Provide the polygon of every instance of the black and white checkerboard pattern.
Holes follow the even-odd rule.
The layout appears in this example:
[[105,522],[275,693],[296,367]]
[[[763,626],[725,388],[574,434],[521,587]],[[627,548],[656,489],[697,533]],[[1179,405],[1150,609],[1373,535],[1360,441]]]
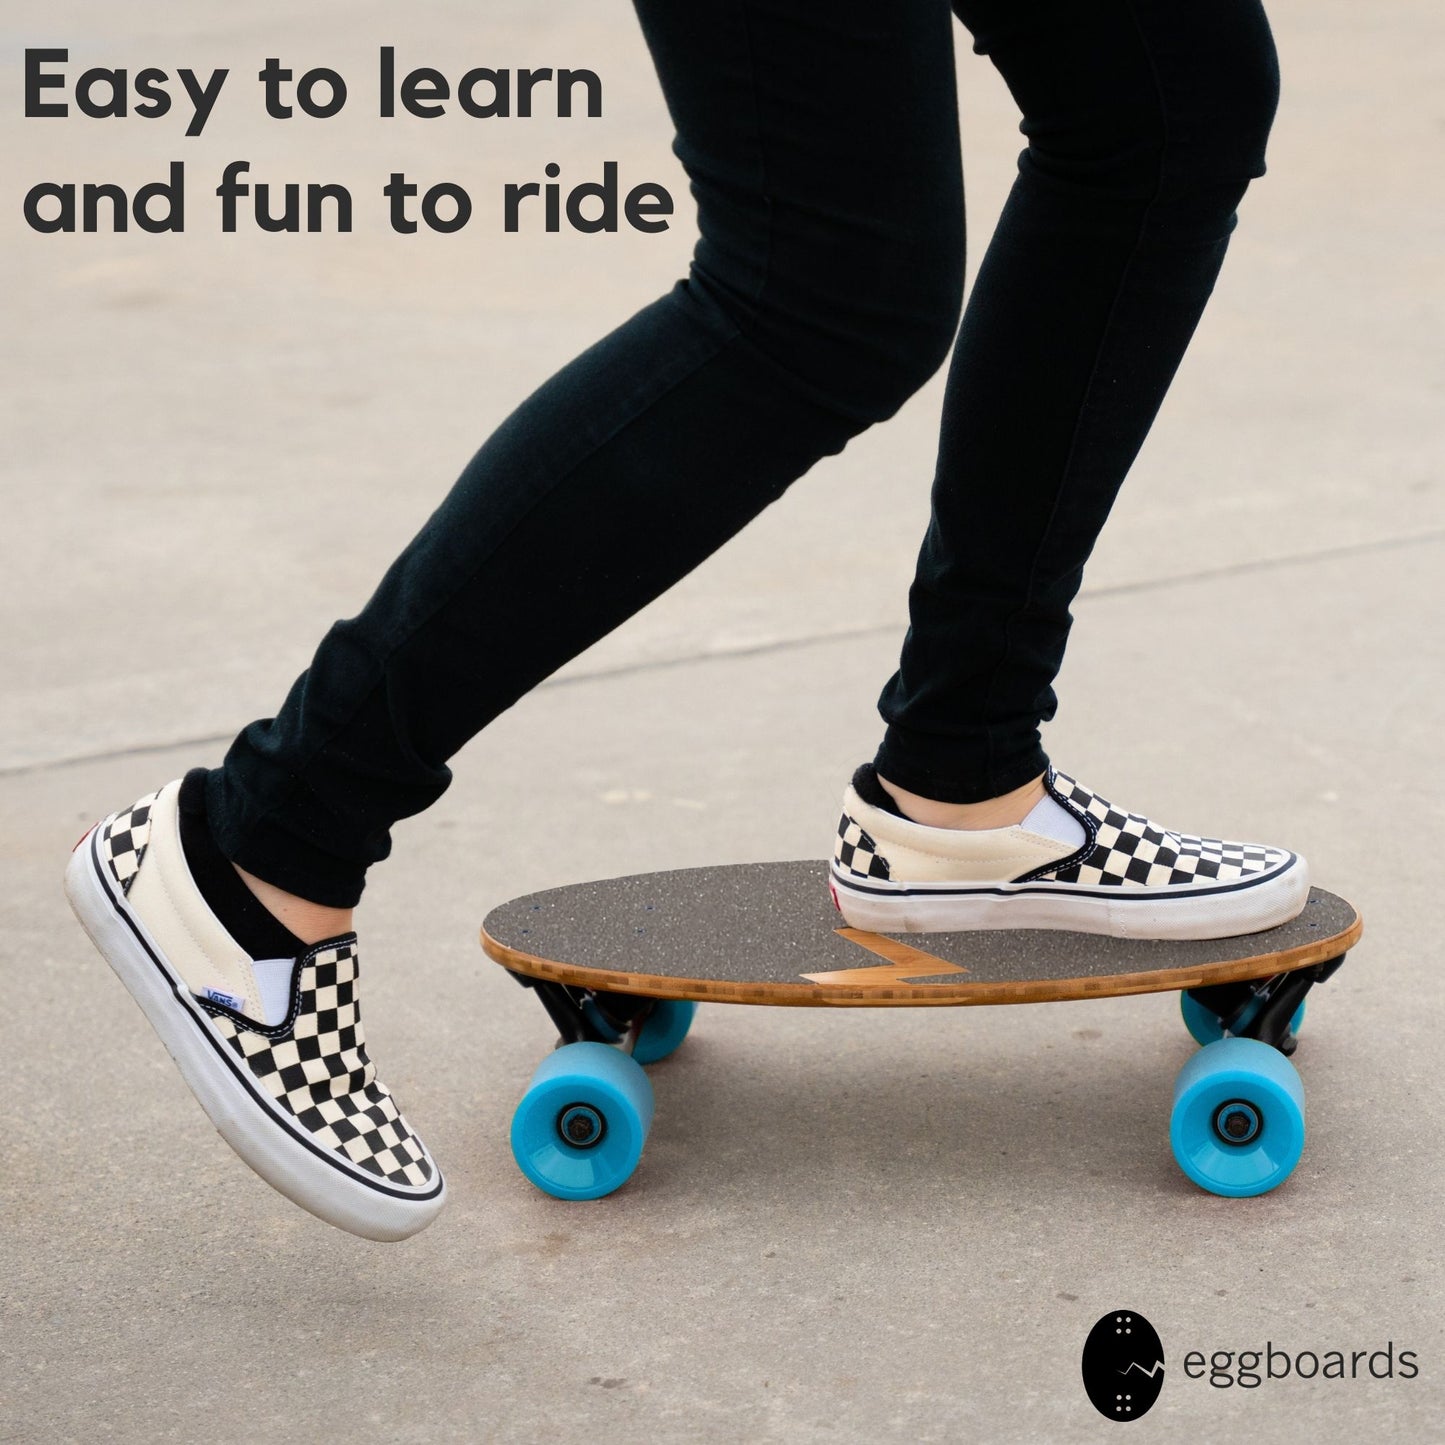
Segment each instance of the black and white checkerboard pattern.
[[1081,862],[1033,876],[1048,880],[1094,885],[1155,888],[1206,881],[1225,883],[1237,882],[1280,866],[1289,855],[1273,847],[1197,837],[1164,829],[1141,816],[1115,807],[1086,787],[1066,775],[1054,773],[1051,780],[1057,794],[1091,818],[1097,827],[1094,849]]
[[421,1186],[432,1177],[432,1165],[385,1087],[379,1082],[366,1050],[359,1008],[357,946],[350,940],[303,957],[296,986],[299,997],[289,1023],[274,1029],[258,1029],[232,1013],[205,1005],[218,1032],[227,1040],[266,1089],[322,1147],[337,1151],[353,1164],[398,1185]]
[[159,793],[153,792],[140,799],[129,808],[116,814],[105,823],[101,835],[101,851],[123,892],[127,894],[138,871],[147,846],[150,828],[150,813]]
[[842,869],[859,877],[886,879],[890,877],[889,865],[886,859],[878,854],[875,840],[844,810],[841,815],[834,847],[834,857]]

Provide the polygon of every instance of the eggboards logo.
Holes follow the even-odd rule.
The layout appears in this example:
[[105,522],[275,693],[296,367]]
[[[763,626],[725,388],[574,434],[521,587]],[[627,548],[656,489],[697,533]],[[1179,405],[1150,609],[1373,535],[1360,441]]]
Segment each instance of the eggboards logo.
[[1094,1407],[1106,1418],[1121,1421],[1137,1420],[1151,1408],[1161,1392],[1164,1376],[1164,1352],[1160,1337],[1148,1320],[1136,1311],[1118,1310],[1101,1317],[1092,1328],[1083,1347],[1081,1370],[1085,1390]]

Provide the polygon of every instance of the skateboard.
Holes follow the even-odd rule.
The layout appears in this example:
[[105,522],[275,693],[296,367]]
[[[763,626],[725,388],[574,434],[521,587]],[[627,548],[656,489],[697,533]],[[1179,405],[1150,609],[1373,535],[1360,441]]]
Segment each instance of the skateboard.
[[633,1175],[651,1124],[654,1092],[644,1067],[672,1055],[691,1028],[699,1003],[834,1007],[963,1006],[1075,1000],[1178,990],[1185,1027],[1200,1046],[1177,1076],[1170,1119],[1171,1151],[1185,1175],[1208,1192],[1233,1198],[1263,1194],[1288,1178],[1304,1148],[1304,1095],[1293,1055],[1309,989],[1333,975],[1363,931],[1359,913],[1342,898],[1314,888],[1300,917],[1268,931],[1223,940],[1153,941],[1044,930],[887,934],[847,928],[829,898],[827,864],[812,860],[684,869],[607,879],[533,893],[498,906],[484,917],[483,950],[540,999],[561,1039],[537,1070],[512,1119],[511,1145],[522,1174],[550,1196],[575,1200],[606,1196]]

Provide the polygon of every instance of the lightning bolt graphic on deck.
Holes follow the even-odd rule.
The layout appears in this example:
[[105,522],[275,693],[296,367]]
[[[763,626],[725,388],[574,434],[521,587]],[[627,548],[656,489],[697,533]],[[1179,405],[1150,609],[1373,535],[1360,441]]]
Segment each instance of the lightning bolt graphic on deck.
[[912,978],[968,973],[967,967],[952,963],[898,940],[865,930],[844,927],[834,930],[838,935],[866,950],[891,961],[885,965],[806,974],[801,976],[812,982],[828,985],[877,985],[908,984]]
[[1136,1362],[1131,1362],[1131,1364],[1119,1373],[1126,1376],[1130,1370],[1137,1369],[1142,1373],[1151,1378],[1164,1369],[1164,1362],[1161,1360],[1156,1362],[1152,1368],[1147,1370]]

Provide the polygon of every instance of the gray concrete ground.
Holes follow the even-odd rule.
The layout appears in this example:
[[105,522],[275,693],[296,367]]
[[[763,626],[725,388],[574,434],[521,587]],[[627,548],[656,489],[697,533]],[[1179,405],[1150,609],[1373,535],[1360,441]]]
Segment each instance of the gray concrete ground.
[[[1139,1437],[1207,1441],[1445,1441],[1439,1188],[1442,1038],[1435,847],[1441,828],[1440,137],[1441,16],[1422,0],[1273,0],[1285,85],[1266,178],[1251,192],[1215,299],[1090,571],[1049,745],[1060,762],[1113,794],[1178,824],[1288,842],[1367,915],[1366,941],[1312,1005],[1299,1061],[1309,1092],[1310,1144],[1292,1180],[1258,1201],[1210,1198],[1178,1175],[1165,1138],[1171,1078],[1190,1051],[1172,996],[976,1013],[706,1010],[685,1050],[655,1071],[659,1117],[635,1180],[596,1205],[555,1203],[523,1182],[505,1144],[511,1108],[550,1038],[541,1010],[481,958],[475,931],[486,908],[514,893],[613,872],[818,854],[827,847],[843,781],[878,738],[874,700],[896,657],[913,554],[923,525],[940,384],[810,476],[716,559],[503,717],[458,757],[456,786],[431,813],[405,823],[361,910],[369,1033],[385,1074],[450,1174],[451,1207],[426,1235],[394,1248],[357,1242],[298,1211],[247,1173],[210,1128],[142,1019],[68,914],[59,887],[65,851],[91,819],[222,751],[236,727],[272,710],[326,624],[350,613],[490,428],[551,369],[668,284],[685,263],[692,220],[656,83],[625,5],[462,3],[310,5],[11,0],[4,18],[4,691],[0,762],[5,1071],[0,1438],[7,1440],[1094,1440],[1105,1432],[1079,1387],[1078,1353],[1094,1319],[1122,1305],[1148,1314],[1168,1352],[1167,1385]],[[217,235],[203,180],[239,156],[262,178],[343,180],[368,197],[389,169],[468,184],[488,209],[456,237],[392,237],[370,206],[351,237]],[[588,65],[604,76],[607,111],[600,121],[372,120],[367,76],[383,43],[410,65]],[[238,76],[203,137],[184,141],[175,122],[19,121],[24,46],[70,45],[73,64],[229,65]],[[620,159],[624,184],[660,179],[680,201],[679,224],[662,238],[503,236],[491,198],[554,159],[579,180]],[[197,184],[185,236],[38,237],[17,219],[21,192],[42,178],[151,180],[178,157]],[[1008,92],[964,40],[959,49],[973,257],[980,255],[1021,145]],[[1417,1351],[1419,1377],[1211,1387],[1182,1373],[1185,1353],[1261,1349]],[[266,122],[243,78],[270,55],[354,77],[354,105],[328,122]]]

